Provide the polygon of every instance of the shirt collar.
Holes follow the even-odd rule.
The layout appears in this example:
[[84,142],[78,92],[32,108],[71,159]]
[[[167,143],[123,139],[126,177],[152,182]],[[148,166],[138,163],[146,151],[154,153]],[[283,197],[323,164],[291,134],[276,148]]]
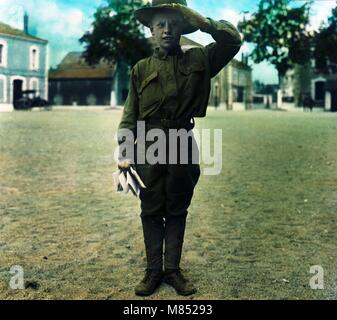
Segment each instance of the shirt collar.
[[153,56],[157,58],[162,60],[166,60],[167,58],[167,56],[179,56],[183,55],[183,52],[180,45],[179,45],[173,49],[170,53],[168,53],[164,51],[159,47],[155,47],[153,54]]

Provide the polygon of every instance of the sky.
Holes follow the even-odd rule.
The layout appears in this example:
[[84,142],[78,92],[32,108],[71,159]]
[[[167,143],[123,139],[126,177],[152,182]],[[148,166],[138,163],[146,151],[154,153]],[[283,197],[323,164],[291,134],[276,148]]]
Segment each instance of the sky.
[[[29,27],[31,32],[39,37],[49,41],[50,51],[50,66],[55,67],[69,51],[80,51],[84,50],[78,40],[90,27],[93,20],[93,16],[98,6],[104,4],[105,0],[0,0],[0,21],[7,23],[15,27],[22,29],[23,25],[23,15],[25,10],[29,16]],[[241,20],[244,15],[247,17],[257,9],[258,0],[188,0],[188,5],[205,16],[215,19],[224,19],[229,21],[235,25]],[[324,22],[331,13],[331,9],[336,6],[336,0],[316,0],[312,8],[311,13],[310,28],[317,30],[322,21]],[[277,73],[274,67],[265,62],[258,64],[250,63],[253,68],[253,80],[259,80],[264,83],[275,84],[278,82]],[[207,34],[198,31],[188,37],[204,45],[213,41],[212,37]],[[241,58],[242,53],[248,54],[254,47],[250,44],[245,43],[236,57],[237,59]],[[292,1],[294,6],[300,5],[305,1],[297,0]]]

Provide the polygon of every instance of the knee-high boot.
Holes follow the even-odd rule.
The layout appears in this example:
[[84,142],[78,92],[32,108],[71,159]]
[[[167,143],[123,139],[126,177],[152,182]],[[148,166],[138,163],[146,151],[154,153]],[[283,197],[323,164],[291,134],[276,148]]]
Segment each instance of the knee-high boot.
[[186,215],[179,215],[181,216],[170,217],[166,218],[165,229],[165,259],[164,263],[165,267],[164,281],[173,287],[179,295],[187,296],[196,293],[197,290],[191,282],[182,275],[180,268],[180,263],[182,252],[186,222]]
[[181,258],[184,239],[185,230],[186,222],[186,215],[180,215],[178,216],[172,216],[165,218],[165,258],[164,262],[165,270],[179,270],[180,262]]
[[164,229],[164,221],[162,217],[142,217],[142,222],[144,238],[145,247],[147,262],[147,269],[155,271],[162,271],[163,267],[163,251]]

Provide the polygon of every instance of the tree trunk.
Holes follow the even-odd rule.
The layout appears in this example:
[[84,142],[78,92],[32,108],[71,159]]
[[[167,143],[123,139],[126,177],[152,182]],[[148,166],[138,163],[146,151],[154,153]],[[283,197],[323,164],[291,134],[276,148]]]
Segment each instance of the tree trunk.
[[130,68],[128,64],[123,61],[120,61],[116,62],[116,70],[114,80],[114,90],[116,98],[116,101],[117,105],[123,105],[125,102],[128,90],[129,84],[129,70]]

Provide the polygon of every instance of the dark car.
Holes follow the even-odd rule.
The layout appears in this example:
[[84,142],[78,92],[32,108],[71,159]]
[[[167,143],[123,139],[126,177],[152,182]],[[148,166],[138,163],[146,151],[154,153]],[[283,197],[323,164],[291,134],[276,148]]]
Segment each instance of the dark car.
[[30,110],[34,107],[43,107],[48,110],[51,109],[51,103],[37,95],[37,94],[36,90],[26,90],[21,92],[21,97],[18,99],[14,101],[14,108],[17,110]]

